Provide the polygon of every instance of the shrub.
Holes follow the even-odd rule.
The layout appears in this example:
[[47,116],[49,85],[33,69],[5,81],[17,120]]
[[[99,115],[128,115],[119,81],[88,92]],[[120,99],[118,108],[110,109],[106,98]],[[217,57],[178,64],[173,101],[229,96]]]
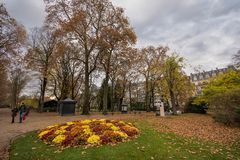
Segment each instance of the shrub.
[[218,122],[220,122],[229,125],[233,125],[240,126],[240,89],[236,89],[238,90],[233,90],[223,93],[217,95],[211,98],[210,102],[211,106],[214,110],[214,114],[213,118]]
[[194,101],[196,98],[197,97],[194,97],[190,98],[188,102],[186,104],[184,108],[184,112],[187,113],[195,113],[206,114],[206,113],[207,108],[208,110],[207,105],[203,100],[202,102],[198,104],[194,103]]
[[202,91],[201,95],[199,95],[196,99],[196,104],[197,102],[206,101],[209,105],[210,109],[213,110],[214,114],[213,118],[217,121],[226,124],[236,125],[240,126],[240,74],[240,70],[229,70],[229,71],[223,74],[218,74],[218,76],[214,78],[213,77]]
[[218,122],[222,123],[226,125],[230,125],[231,123],[230,119],[231,119],[229,115],[221,113],[216,113],[213,115],[213,119],[217,122]]
[[145,107],[145,103],[143,102],[135,102],[137,103],[132,103],[131,106],[131,110],[140,111],[145,111],[146,109]]

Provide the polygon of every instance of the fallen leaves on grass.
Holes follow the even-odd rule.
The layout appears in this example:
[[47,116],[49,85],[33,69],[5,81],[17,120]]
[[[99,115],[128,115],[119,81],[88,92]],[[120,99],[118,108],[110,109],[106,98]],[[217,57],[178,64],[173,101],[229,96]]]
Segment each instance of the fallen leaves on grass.
[[218,123],[215,123],[212,118],[208,115],[187,114],[189,115],[175,116],[172,117],[174,118],[153,117],[155,116],[142,117],[149,122],[160,132],[165,132],[163,133],[169,132],[174,133],[178,135],[197,138],[203,139],[209,141],[215,142],[226,145],[232,145],[237,143],[240,138],[240,128],[229,127]]

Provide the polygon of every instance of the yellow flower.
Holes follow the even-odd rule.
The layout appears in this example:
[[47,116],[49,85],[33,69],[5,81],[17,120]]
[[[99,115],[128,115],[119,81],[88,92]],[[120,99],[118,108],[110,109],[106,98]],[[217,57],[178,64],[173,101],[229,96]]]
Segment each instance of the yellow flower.
[[124,124],[126,123],[122,121],[120,121],[117,123]]
[[83,130],[84,134],[89,135],[93,134],[92,133],[90,129],[91,128],[86,128]]
[[111,123],[107,123],[105,124],[109,127],[115,126]]
[[[63,124],[49,126],[45,129],[39,131],[38,138],[45,141],[46,142],[57,145],[72,146],[70,145],[75,144],[76,140],[79,140],[79,142],[83,142],[87,144],[92,144],[97,145],[102,143],[106,143],[101,141],[101,137],[103,136],[111,138],[117,142],[119,141],[123,141],[129,137],[133,137],[133,136],[138,134],[139,130],[131,123],[116,120],[96,119],[87,119],[83,120],[66,122],[67,123]],[[44,138],[49,135],[51,136],[49,138],[43,139],[44,136]],[[71,129],[69,130],[69,132],[67,128]],[[130,136],[127,135],[129,134]]]
[[129,122],[128,125],[133,126],[133,124]]
[[67,122],[66,124],[69,126],[70,125],[74,124],[74,122]]
[[87,125],[83,125],[82,128],[86,129],[87,128],[91,128]]
[[126,133],[119,131],[115,131],[113,132],[119,135],[123,138],[125,139],[129,137],[128,136]]
[[104,119],[100,119],[99,122],[104,122],[104,124],[106,120]]
[[110,128],[114,131],[118,131],[120,129],[118,127],[114,126],[113,126]]
[[39,138],[41,138],[46,134],[50,132],[50,130],[46,130],[44,131],[42,131],[39,135],[38,134]]
[[91,144],[98,143],[100,141],[100,137],[97,135],[94,135],[90,136],[87,140],[87,142]]
[[133,130],[137,132],[138,134],[139,132],[139,131],[136,127],[130,126],[126,126],[131,130]]
[[65,140],[66,136],[65,138],[65,135],[59,135],[55,137],[52,142],[54,143],[58,143],[56,144],[60,143]]
[[81,123],[86,125],[92,122],[91,120],[82,120]]
[[70,126],[61,126],[60,129],[63,130],[64,130]]
[[66,130],[63,130],[59,129],[55,131],[54,134],[58,134],[56,135],[62,134],[66,132]]
[[52,126],[48,126],[47,129],[49,129],[59,126],[57,125],[50,125]]

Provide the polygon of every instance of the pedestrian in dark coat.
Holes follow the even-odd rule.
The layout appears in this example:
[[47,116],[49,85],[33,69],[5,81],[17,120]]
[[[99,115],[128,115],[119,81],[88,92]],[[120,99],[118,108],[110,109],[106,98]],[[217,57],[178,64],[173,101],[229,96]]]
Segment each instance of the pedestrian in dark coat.
[[11,114],[12,118],[12,123],[14,123],[15,118],[17,114],[18,110],[15,106],[11,111],[12,111],[12,116]]
[[30,111],[30,108],[28,106],[26,109],[26,114],[24,115],[28,116]]

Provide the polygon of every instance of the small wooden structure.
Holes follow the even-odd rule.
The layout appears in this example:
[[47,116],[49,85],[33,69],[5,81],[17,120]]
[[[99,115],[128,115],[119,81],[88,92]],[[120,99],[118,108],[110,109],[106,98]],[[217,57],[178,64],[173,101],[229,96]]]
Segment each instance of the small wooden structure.
[[58,103],[56,100],[51,100],[44,102],[43,111],[46,112],[56,112],[57,111]]
[[61,116],[66,115],[75,115],[75,106],[77,102],[78,101],[73,100],[69,98],[66,99],[61,101],[60,100],[59,107],[59,113]]
[[122,104],[121,109],[122,114],[126,114],[128,111],[128,105],[126,104]]

